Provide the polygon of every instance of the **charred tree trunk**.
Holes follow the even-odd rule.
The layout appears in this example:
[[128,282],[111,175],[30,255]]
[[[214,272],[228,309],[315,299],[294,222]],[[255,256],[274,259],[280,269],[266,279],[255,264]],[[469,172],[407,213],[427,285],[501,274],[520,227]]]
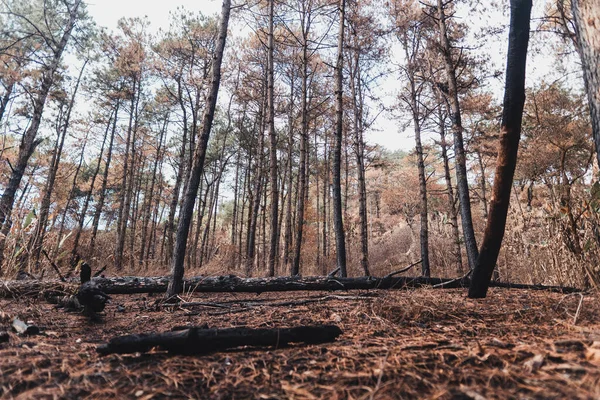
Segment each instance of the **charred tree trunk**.
[[333,197],[334,219],[334,225],[336,245],[336,264],[340,271],[342,277],[347,277],[346,262],[346,254],[345,233],[343,219],[341,184],[341,159],[343,135],[343,57],[345,14],[345,0],[339,0],[339,26],[337,63],[335,69],[336,120],[335,141],[333,159]]
[[107,153],[107,157],[104,168],[101,188],[98,201],[96,205],[92,226],[92,232],[90,240],[90,252],[95,248],[95,241],[99,225],[99,223],[104,205],[108,183],[108,179],[109,171],[112,159],[114,139],[116,134],[117,125],[120,103],[118,100],[115,106],[113,123]]
[[275,271],[279,241],[278,217],[279,211],[278,168],[277,163],[277,138],[274,123],[275,114],[274,103],[274,36],[273,32],[274,26],[274,0],[269,0],[269,24],[268,55],[268,72],[267,87],[268,91],[267,95],[268,99],[268,130],[270,149],[270,184],[271,188],[270,197],[271,201],[270,208],[270,240],[268,266],[268,276],[275,276]]
[[600,0],[572,0],[572,10],[575,21],[575,29],[578,51],[582,62],[585,87],[587,94],[591,117],[592,129],[596,150],[598,165],[600,165]]
[[522,117],[525,99],[525,81],[527,52],[529,37],[530,16],[532,5],[532,0],[511,0],[511,13],[504,102],[499,148],[488,221],[487,222],[481,249],[473,274],[469,292],[469,298],[485,298],[497,260],[504,234],[516,162],[521,130]]
[[367,200],[367,195],[365,177],[365,164],[364,160],[365,154],[365,145],[363,135],[364,128],[363,123],[363,107],[364,101],[361,81],[360,58],[360,49],[354,49],[354,60],[349,59],[350,73],[349,77],[353,109],[354,116],[353,120],[354,130],[354,147],[356,162],[359,198],[360,239],[361,245],[361,266],[365,276],[369,276],[368,243],[369,238],[368,231]]
[[222,13],[219,31],[218,42],[213,56],[211,86],[206,99],[206,108],[204,113],[201,134],[196,146],[193,158],[193,164],[186,193],[185,194],[183,207],[178,227],[175,247],[172,264],[172,273],[167,292],[167,296],[174,296],[181,292],[183,286],[184,264],[187,241],[196,197],[201,177],[203,172],[205,156],[214,116],[221,77],[221,66],[226,40],[230,12],[231,0],[223,0]]
[[460,202],[460,208],[463,231],[470,269],[474,269],[478,256],[478,252],[472,219],[471,210],[471,205],[466,165],[466,155],[464,147],[463,130],[458,94],[458,90],[455,67],[451,52],[452,48],[448,38],[447,29],[446,18],[443,1],[437,0],[438,18],[438,23],[440,31],[441,44],[448,82],[448,93],[447,95],[450,106],[450,116],[454,138],[456,173],[458,194]]

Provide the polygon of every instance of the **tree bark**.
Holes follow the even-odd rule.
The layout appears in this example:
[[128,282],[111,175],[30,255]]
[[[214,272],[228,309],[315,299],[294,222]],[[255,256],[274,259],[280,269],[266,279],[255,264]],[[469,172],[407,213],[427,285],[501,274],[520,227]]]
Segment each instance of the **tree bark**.
[[243,346],[273,346],[277,348],[293,343],[301,343],[316,344],[332,342],[342,333],[341,329],[334,325],[316,325],[288,328],[263,328],[257,329],[241,327],[218,329],[211,329],[195,327],[156,334],[140,334],[126,335],[113,338],[107,343],[99,346],[97,350],[101,355],[112,354],[123,354],[141,352],[146,352],[156,347],[174,354],[186,355],[201,354],[206,354]]
[[268,269],[268,276],[274,276],[279,242],[278,216],[279,208],[278,170],[277,161],[277,138],[275,130],[274,120],[275,116],[274,101],[274,35],[273,31],[274,27],[274,0],[269,0],[269,28],[268,51],[268,72],[267,87],[268,91],[267,95],[268,101],[268,130],[270,149],[270,184],[271,188],[270,197],[271,201],[270,208],[270,239]]
[[301,128],[299,164],[297,189],[296,196],[297,196],[295,222],[295,238],[294,257],[291,270],[291,276],[300,275],[301,253],[304,231],[305,217],[304,219],[306,192],[308,191],[307,174],[308,132],[308,70],[309,56],[308,54],[309,34],[311,26],[311,10],[304,10],[302,17],[302,59],[301,82]]
[[439,118],[440,140],[441,152],[444,169],[444,176],[446,185],[448,210],[450,215],[451,231],[451,235],[453,243],[453,250],[455,258],[457,273],[463,274],[462,254],[461,250],[459,229],[457,216],[458,212],[456,208],[454,192],[451,177],[448,153],[447,151],[448,147],[446,140],[445,119],[440,106],[439,113]]
[[[15,196],[30,158],[41,139],[36,138],[40,125],[47,96],[54,81],[54,77],[59,65],[64,51],[68,43],[77,18],[77,13],[82,0],[77,0],[72,6],[68,7],[69,17],[67,24],[59,42],[55,44],[55,48],[52,48],[53,56],[49,64],[43,68],[39,91],[34,99],[33,108],[33,114],[31,122],[20,143],[17,161],[13,167],[10,178],[0,199],[0,228],[9,219],[13,208]],[[4,238],[0,242],[0,267],[3,263],[3,255],[5,243]],[[46,38],[49,42],[52,39]]]
[[178,226],[177,234],[172,264],[172,273],[167,292],[167,296],[174,296],[181,292],[183,287],[184,264],[187,241],[200,179],[203,172],[207,146],[213,122],[221,77],[221,67],[226,40],[230,12],[231,0],[223,0],[218,42],[213,56],[211,86],[206,99],[206,107],[204,113],[201,134],[194,151],[193,163],[185,196],[180,220]]
[[99,174],[105,147],[112,121],[113,113],[110,113],[100,150],[96,167],[92,176],[89,191],[86,197],[80,214],[76,233],[75,235],[73,247],[71,253],[71,264],[73,264],[77,258],[78,247],[86,216],[93,193],[95,182]]
[[361,81],[360,48],[354,49],[354,63],[349,56],[350,77],[349,77],[354,117],[353,119],[354,131],[354,148],[356,160],[359,200],[360,237],[361,251],[361,258],[360,263],[365,276],[369,276],[369,246],[367,204],[367,194],[365,176],[365,145],[363,136],[364,128],[363,119],[364,99]]
[[339,26],[337,63],[335,69],[336,120],[336,124],[333,167],[333,197],[334,219],[334,226],[336,242],[336,264],[340,271],[342,277],[347,277],[346,262],[346,256],[345,235],[343,219],[341,184],[341,149],[343,138],[343,57],[345,14],[345,0],[339,0]]
[[458,88],[456,78],[456,73],[452,57],[451,48],[447,32],[446,17],[442,0],[438,0],[438,22],[440,33],[441,44],[448,82],[448,98],[450,105],[450,116],[454,137],[457,185],[460,207],[463,232],[469,265],[472,270],[475,266],[478,255],[477,245],[473,225],[471,211],[471,205],[466,165],[466,154],[464,149],[463,130],[458,94]]
[[[344,278],[334,277],[285,277],[263,278],[242,278],[232,275],[226,276],[197,276],[184,280],[185,287],[194,293],[254,293],[304,291],[336,291],[359,290],[404,290],[408,288],[433,287],[437,289],[444,289],[463,288],[469,285],[469,278],[456,279],[417,277],[385,277],[381,278],[369,277]],[[164,293],[169,285],[170,277],[148,277],[127,276],[110,278],[95,278],[88,283],[106,294]],[[76,290],[79,284],[62,282],[58,280],[52,281],[41,281],[37,280],[21,281],[0,281],[0,298],[18,298],[22,296],[36,296],[50,292]],[[501,282],[491,282],[490,287],[537,290],[545,290],[563,293],[573,293],[582,292],[579,288],[555,286],[517,284]]]
[[585,87],[587,94],[591,118],[593,137],[596,148],[596,152],[598,165],[600,165],[600,0],[572,0],[572,10],[575,22],[575,29],[578,50],[582,63]]
[[529,38],[530,17],[532,5],[532,0],[511,0],[511,14],[503,112],[498,155],[489,213],[481,249],[473,274],[469,292],[469,298],[485,298],[497,260],[504,234],[514,173],[516,165],[525,97],[525,83],[527,51]]
[[90,240],[90,252],[92,252],[95,246],[95,241],[105,200],[108,183],[108,177],[112,159],[114,140],[116,133],[120,101],[117,101],[115,106],[113,124],[107,152],[107,156],[104,168],[102,181],[102,185],[100,190],[99,197],[95,210],[92,225],[92,232]]

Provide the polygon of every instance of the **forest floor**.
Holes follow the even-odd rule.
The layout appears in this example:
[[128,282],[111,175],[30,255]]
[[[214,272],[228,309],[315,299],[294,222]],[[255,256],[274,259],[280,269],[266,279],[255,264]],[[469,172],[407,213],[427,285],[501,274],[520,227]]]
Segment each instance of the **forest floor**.
[[[307,292],[248,294],[196,294],[184,300],[218,303],[222,306],[168,309],[151,307],[160,296],[116,295],[106,309],[103,322],[90,322],[83,314],[67,312],[43,301],[30,298],[0,299],[0,330],[8,330],[13,317],[31,321],[42,329],[42,334],[21,337],[11,332],[9,341],[0,345],[0,397],[23,399],[50,398],[121,398],[300,399],[421,398],[454,399],[517,398],[600,398],[600,306],[597,295],[579,296],[520,290],[492,289],[487,299],[475,301],[466,298],[464,290],[417,289],[409,290],[335,293],[338,298],[327,293]],[[99,356],[95,348],[115,336],[133,333],[169,331],[173,326],[206,324],[212,328],[238,327],[289,327],[320,323],[337,324],[344,332],[334,343],[262,349],[246,348],[200,356],[174,356],[156,350],[143,354]],[[281,301],[311,299],[305,305],[281,306]]]

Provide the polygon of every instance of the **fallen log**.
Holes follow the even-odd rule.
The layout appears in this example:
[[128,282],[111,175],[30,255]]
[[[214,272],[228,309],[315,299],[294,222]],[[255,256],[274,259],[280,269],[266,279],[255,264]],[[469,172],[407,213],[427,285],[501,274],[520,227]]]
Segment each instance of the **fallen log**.
[[[414,277],[386,277],[382,278],[368,277],[347,278],[327,277],[286,277],[264,278],[242,278],[232,275],[225,276],[197,276],[184,280],[184,292],[234,292],[257,293],[280,291],[329,291],[352,290],[389,289],[400,289],[426,287],[447,288],[469,288],[470,278],[457,279]],[[169,281],[169,277],[114,277],[110,278],[93,278],[93,284],[99,291],[110,294],[165,293]],[[26,295],[35,295],[53,290],[70,291],[74,293],[77,289],[76,284],[53,281],[32,281],[0,281],[0,297],[16,297]],[[505,288],[539,290],[545,290],[563,293],[581,293],[581,289],[571,287],[517,284],[498,282],[491,282],[491,286]]]
[[321,344],[334,341],[343,332],[337,325],[317,325],[289,328],[253,329],[247,328],[205,329],[197,327],[161,333],[125,335],[113,338],[108,343],[97,346],[97,352],[103,355],[116,353],[121,354],[141,352],[146,352],[156,347],[174,354],[188,355],[197,354],[205,354],[243,346],[274,347],[286,346],[291,343]]

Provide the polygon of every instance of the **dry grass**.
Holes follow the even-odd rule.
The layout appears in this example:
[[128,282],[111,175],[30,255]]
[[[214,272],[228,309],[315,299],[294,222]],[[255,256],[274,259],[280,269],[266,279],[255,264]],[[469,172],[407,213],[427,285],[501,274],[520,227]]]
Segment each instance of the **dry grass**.
[[[293,307],[274,306],[269,304],[284,299],[298,299],[323,295],[312,293],[269,293],[259,297],[242,294],[200,294],[185,299],[232,305],[228,312],[210,307],[155,311],[150,306],[155,299],[141,296],[117,296],[107,310],[105,322],[92,324],[79,314],[70,314],[32,299],[0,300],[0,308],[6,313],[30,320],[43,327],[44,335],[28,337],[11,336],[10,343],[0,345],[0,397],[9,398],[202,398],[226,399],[241,398],[339,399],[398,398],[478,399],[485,398],[597,398],[600,394],[600,372],[595,344],[600,341],[600,307],[596,296],[587,296],[575,322],[580,297],[546,293],[510,290],[492,290],[488,298],[480,301],[466,300],[463,291],[421,289],[412,291],[377,292],[368,299],[334,299]],[[94,352],[96,346],[116,335],[169,329],[176,325],[275,327],[296,326],[323,322],[339,324],[344,333],[338,341],[332,344],[271,349],[244,349],[204,356],[184,357],[158,353],[100,357]],[[117,303],[125,307],[125,312],[117,312]],[[253,300],[251,308],[239,306]],[[0,326],[9,325],[6,318]]]

